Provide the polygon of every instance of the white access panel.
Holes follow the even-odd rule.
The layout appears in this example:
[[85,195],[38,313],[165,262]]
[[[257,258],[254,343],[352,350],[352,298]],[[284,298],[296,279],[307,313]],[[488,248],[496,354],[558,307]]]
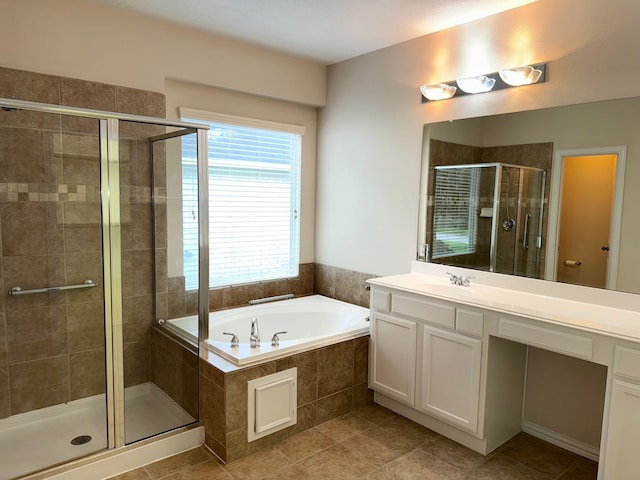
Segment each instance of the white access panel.
[[248,422],[247,426],[248,442],[255,440],[288,427],[297,423],[297,369],[296,367],[253,380],[248,382]]

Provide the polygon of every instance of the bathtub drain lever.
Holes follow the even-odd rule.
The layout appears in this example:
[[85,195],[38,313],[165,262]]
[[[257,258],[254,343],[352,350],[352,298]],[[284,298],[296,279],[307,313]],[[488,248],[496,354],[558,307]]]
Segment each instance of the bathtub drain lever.
[[271,340],[271,345],[274,346],[274,347],[279,345],[279,335],[283,334],[287,334],[287,331],[285,331],[275,332]]

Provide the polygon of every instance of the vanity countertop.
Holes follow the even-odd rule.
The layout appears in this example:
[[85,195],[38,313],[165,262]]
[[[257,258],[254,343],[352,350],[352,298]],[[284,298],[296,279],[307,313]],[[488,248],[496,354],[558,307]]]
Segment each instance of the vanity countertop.
[[[532,318],[536,320],[636,342],[640,342],[640,313],[637,309],[623,308],[591,302],[587,299],[576,300],[555,296],[550,292],[541,293],[529,291],[539,289],[534,282],[531,289],[512,289],[481,283],[477,280],[472,280],[469,287],[451,284],[445,274],[411,273],[369,279],[370,284],[446,300],[467,305],[487,308],[495,311]],[[528,279],[517,279],[514,283],[526,287]],[[578,286],[585,291],[583,296],[587,296],[593,289]],[[547,288],[552,291],[554,284],[547,282]],[[558,290],[577,287],[571,286],[554,288]],[[610,292],[611,295],[626,295],[616,292]]]

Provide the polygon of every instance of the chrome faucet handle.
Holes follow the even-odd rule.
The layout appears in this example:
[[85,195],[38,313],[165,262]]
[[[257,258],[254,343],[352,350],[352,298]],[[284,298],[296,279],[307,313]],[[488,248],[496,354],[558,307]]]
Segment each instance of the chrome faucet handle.
[[470,280],[475,279],[475,276],[466,276],[462,281],[462,285],[466,287],[469,287],[470,285]]
[[461,285],[462,279],[461,277],[452,273],[448,272],[445,273],[448,275],[449,275],[449,279],[451,284],[457,285]]
[[239,340],[237,336],[235,334],[231,333],[223,332],[223,335],[228,335],[232,336],[231,343],[231,348],[238,348],[239,346]]
[[279,344],[279,335],[283,334],[287,334],[287,331],[285,331],[275,332],[271,340],[271,345],[274,346],[278,346]]

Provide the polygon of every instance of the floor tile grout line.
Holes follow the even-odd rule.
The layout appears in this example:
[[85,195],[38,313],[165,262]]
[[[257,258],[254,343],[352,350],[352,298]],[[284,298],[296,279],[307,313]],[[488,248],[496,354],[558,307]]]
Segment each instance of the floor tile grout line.
[[[517,464],[526,468],[530,470],[532,470],[541,475],[544,475],[547,479],[551,480],[555,480],[560,477],[553,477],[549,474],[537,469],[518,460],[503,453],[497,453],[493,456],[500,455],[501,455],[506,458],[507,458]],[[563,473],[561,475],[565,473],[563,471]]]
[[167,474],[160,477],[155,477],[151,475],[148,471],[146,467],[152,465],[157,462],[152,463],[144,466],[142,468],[145,472],[149,478],[149,480],[162,480],[171,476],[177,473],[179,473],[188,469],[216,459],[212,456],[210,451],[203,445],[179,453],[158,461],[159,462],[167,458],[171,458],[185,452],[194,450],[199,449],[205,452],[209,458],[198,462],[182,466],[178,469],[172,472]]

